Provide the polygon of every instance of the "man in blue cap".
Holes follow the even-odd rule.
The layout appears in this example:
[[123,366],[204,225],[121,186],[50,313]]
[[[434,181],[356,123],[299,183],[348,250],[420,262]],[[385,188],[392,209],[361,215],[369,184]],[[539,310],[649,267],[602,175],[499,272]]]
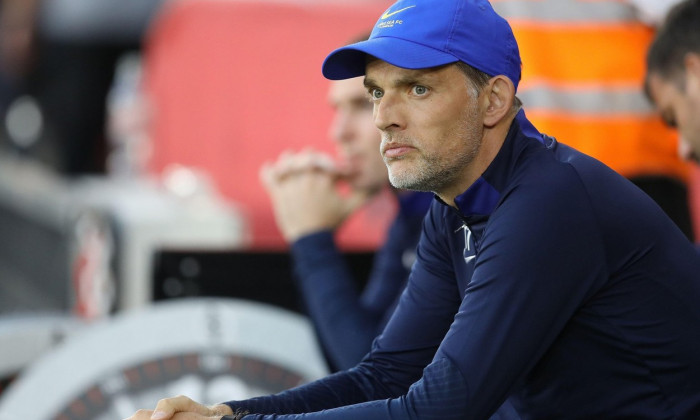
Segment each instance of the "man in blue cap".
[[649,197],[603,164],[539,133],[528,122],[515,95],[521,71],[518,48],[509,26],[484,0],[399,0],[380,17],[369,40],[331,52],[322,67],[325,77],[336,79],[365,75],[365,83],[374,105],[374,121],[382,133],[381,151],[395,187],[431,191],[437,196],[424,222],[417,259],[396,311],[368,354],[356,367],[279,394],[205,407],[182,396],[161,401],[154,412],[142,410],[133,419],[195,419],[210,418],[279,419],[487,419],[507,400],[523,419],[599,418],[700,419],[700,257],[688,240]]

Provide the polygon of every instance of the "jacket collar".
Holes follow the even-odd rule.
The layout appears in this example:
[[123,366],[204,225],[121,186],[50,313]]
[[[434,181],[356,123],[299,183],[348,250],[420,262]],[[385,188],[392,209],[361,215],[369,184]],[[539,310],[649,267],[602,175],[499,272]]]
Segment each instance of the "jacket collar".
[[[511,125],[503,145],[494,159],[481,176],[464,192],[455,198],[455,203],[461,216],[467,218],[478,216],[489,216],[497,206],[506,187],[511,177],[517,157],[530,140],[535,140],[545,145],[545,138],[526,118],[522,108],[516,116]],[[442,204],[448,205],[441,200],[437,197]]]
[[410,218],[423,217],[427,212],[430,207],[433,198],[433,194],[428,192],[408,191],[402,191],[397,193],[399,205],[399,214]]

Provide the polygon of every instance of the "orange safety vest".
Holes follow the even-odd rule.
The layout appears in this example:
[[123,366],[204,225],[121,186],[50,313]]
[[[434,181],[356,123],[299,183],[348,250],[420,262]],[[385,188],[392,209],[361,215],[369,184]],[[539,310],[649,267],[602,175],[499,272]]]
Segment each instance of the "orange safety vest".
[[654,33],[654,29],[640,21],[633,6],[620,0],[492,0],[493,8],[510,22],[519,45],[523,64],[522,79],[518,92],[529,118],[538,129],[579,150],[600,160],[624,176],[664,175],[687,181],[689,169],[677,154],[677,134],[663,124],[643,94],[642,86],[645,72],[645,55]]

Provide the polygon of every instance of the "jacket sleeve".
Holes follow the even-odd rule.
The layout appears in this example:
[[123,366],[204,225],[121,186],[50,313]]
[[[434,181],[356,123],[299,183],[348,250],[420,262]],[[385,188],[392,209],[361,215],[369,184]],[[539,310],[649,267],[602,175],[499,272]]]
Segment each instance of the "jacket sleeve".
[[307,311],[313,322],[333,368],[341,371],[356,366],[368,352],[374,339],[383,329],[394,310],[401,292],[405,287],[421,230],[422,221],[432,201],[432,194],[411,192],[399,195],[399,211],[388,229],[385,241],[375,254],[369,276],[361,293],[357,290],[356,283],[345,259],[337,248],[331,232],[325,231],[305,236],[293,243],[291,248],[296,280],[307,307]]
[[[473,274],[460,303],[450,272],[452,268],[441,246],[440,229],[426,225],[419,249],[419,256],[399,305],[383,334],[376,340],[369,358],[359,366],[367,369],[368,390],[416,380],[403,395],[300,415],[278,416],[251,416],[246,419],[442,419],[483,419],[494,413],[514,387],[543,356],[575,312],[607,278],[605,259],[599,228],[586,193],[575,186],[578,181],[567,178],[559,189],[535,188],[511,191],[507,201],[492,214],[480,243]],[[428,364],[420,375],[419,366]],[[364,394],[369,399],[373,398],[372,392]],[[433,216],[432,223],[440,223]]]
[[[227,403],[233,408],[244,409],[256,414],[245,418],[267,418],[266,413],[286,414],[291,413],[308,413],[273,417],[292,419],[315,415],[356,419],[365,414],[373,418],[409,418],[392,406],[396,402],[405,400],[408,388],[422,376],[423,370],[431,361],[457,310],[460,300],[452,272],[449,254],[441,250],[419,245],[419,255],[410,277],[409,284],[400,299],[398,306],[383,333],[374,343],[370,354],[357,367],[273,396],[243,401],[232,401]],[[437,260],[427,264],[421,263],[421,249],[425,249],[424,255]],[[439,389],[445,384],[435,383]],[[420,242],[429,242],[424,236]],[[426,221],[427,225],[434,226],[432,222]]]
[[[487,418],[545,355],[564,328],[583,304],[608,278],[604,247],[599,225],[587,194],[575,175],[569,177],[562,175],[565,181],[551,189],[521,187],[521,191],[511,191],[506,203],[493,213],[484,232],[475,262],[474,272],[454,321],[435,357],[435,362],[442,361],[453,368],[450,374],[462,378],[465,388],[463,396],[447,392],[444,397],[458,405],[464,419]],[[434,404],[426,404],[422,409],[427,410]]]
[[359,293],[354,277],[343,256],[335,245],[331,232],[325,231],[303,237],[292,245],[292,254],[295,270],[295,277],[310,316],[331,362],[336,369],[345,370],[355,366],[369,351],[372,341],[378,334],[386,312],[392,307],[408,274],[406,269],[396,271],[395,266],[400,261],[384,261],[394,259],[391,242],[387,242],[377,253],[374,259],[371,274],[364,292]]

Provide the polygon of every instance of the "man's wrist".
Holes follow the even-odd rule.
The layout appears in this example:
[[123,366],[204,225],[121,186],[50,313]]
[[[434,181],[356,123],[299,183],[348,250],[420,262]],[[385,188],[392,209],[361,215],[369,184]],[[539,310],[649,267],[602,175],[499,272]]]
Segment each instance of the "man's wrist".
[[250,413],[247,411],[236,410],[233,414],[224,416],[219,420],[240,420],[246,415]]
[[234,410],[229,405],[221,403],[222,404],[217,404],[209,407],[210,410],[216,415],[231,415],[235,414]]

